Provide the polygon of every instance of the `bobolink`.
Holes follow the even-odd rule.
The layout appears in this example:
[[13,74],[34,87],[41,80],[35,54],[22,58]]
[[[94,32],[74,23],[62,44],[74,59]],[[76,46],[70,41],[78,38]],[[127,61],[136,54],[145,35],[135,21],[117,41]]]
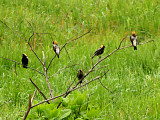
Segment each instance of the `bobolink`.
[[[78,80],[80,80],[84,75],[83,76],[83,71],[81,70],[79,70],[77,74]],[[82,82],[81,80],[80,85]]]
[[135,31],[132,31],[132,35],[130,36],[130,40],[133,46],[134,46],[134,50],[137,50],[137,36],[135,35]]
[[60,50],[59,45],[58,46],[57,41],[54,41],[53,44],[53,49],[59,59]]
[[22,62],[23,68],[27,68],[28,64],[28,58],[26,54],[22,54]]
[[99,56],[100,58],[100,56],[104,51],[105,46],[103,45],[101,45],[101,46],[94,54],[92,58],[93,60],[94,56]]

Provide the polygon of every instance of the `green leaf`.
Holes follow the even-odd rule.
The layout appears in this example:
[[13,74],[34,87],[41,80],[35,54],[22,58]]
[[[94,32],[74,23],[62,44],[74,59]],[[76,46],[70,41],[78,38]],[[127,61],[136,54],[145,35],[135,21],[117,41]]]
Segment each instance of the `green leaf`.
[[[36,115],[34,114],[29,114],[27,117],[27,119],[35,119],[36,117]],[[1,120],[1,119],[0,118],[0,120]]]
[[81,118],[76,118],[78,119],[74,119],[77,120],[84,120]]
[[80,105],[84,104],[84,102],[86,98],[87,91],[82,94],[77,93],[74,95],[75,101],[74,99],[74,104]]
[[87,117],[92,118],[98,115],[99,113],[100,112],[98,108],[96,109],[92,108],[88,111],[87,116]]
[[69,99],[67,98],[62,98],[62,104],[64,107],[68,107],[67,106],[69,102]]
[[49,119],[57,118],[58,117],[60,113],[60,109],[55,108],[52,110],[48,108],[49,109],[45,109],[44,112],[44,116]]
[[65,110],[61,110],[60,114],[60,118],[58,119],[63,119],[67,117],[71,114],[71,109],[63,109]]

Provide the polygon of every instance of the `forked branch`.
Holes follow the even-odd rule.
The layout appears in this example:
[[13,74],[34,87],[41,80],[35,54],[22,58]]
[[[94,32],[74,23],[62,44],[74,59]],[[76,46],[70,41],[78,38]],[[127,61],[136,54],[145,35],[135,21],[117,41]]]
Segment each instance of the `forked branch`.
[[[14,60],[3,57],[0,57],[0,58],[5,59],[9,61],[15,62],[16,63],[21,65],[23,64],[19,62]],[[27,66],[27,68],[28,68],[37,72],[45,76],[44,74],[36,69],[32,68]]]
[[[72,89],[67,92],[64,93],[58,96],[51,98],[47,100],[45,100],[39,103],[32,106],[31,108],[35,107],[46,102],[63,96],[65,97],[66,96],[71,92],[75,90],[81,88],[79,87],[75,88],[77,87],[74,88],[74,86]],[[106,74],[109,70],[107,72],[106,71],[104,75],[100,76],[95,77],[97,78],[92,79],[88,82],[81,86],[81,87],[84,86],[85,86],[90,83],[96,80],[101,78],[105,75],[106,75]]]
[[[30,77],[31,84],[32,83],[34,85],[39,92],[43,97],[43,98],[47,100],[47,98],[39,88],[32,80]],[[49,102],[46,103],[51,104]]]
[[[81,38],[91,32],[92,29],[90,29],[90,30],[78,37],[74,39],[70,40],[69,40],[61,47],[60,51],[62,51],[63,47],[64,49],[66,45],[71,42]],[[47,72],[53,60],[56,56],[56,54],[51,60],[47,68]]]
[[[126,35],[121,41],[118,48],[114,50],[103,58],[93,65],[89,71],[81,78],[83,79],[81,79],[76,83],[74,87],[67,91],[66,92],[66,93],[60,95],[53,98],[51,98],[47,100],[37,104],[34,106],[32,107],[34,107],[47,101],[50,100],[64,96],[65,97],[72,91],[78,89],[79,88],[81,88],[76,86],[86,77],[93,71],[94,71],[94,69],[96,66],[107,58],[109,57],[117,51],[123,49],[131,47],[134,47],[132,45],[130,46],[120,47],[123,41],[126,37]],[[83,85],[80,86],[82,87],[83,86],[84,86],[97,79],[100,79],[99,75],[98,77],[97,77],[94,79],[90,81]],[[153,42],[153,40],[149,41],[143,43],[138,44],[141,45],[151,42]],[[106,74],[108,72],[107,70]]]

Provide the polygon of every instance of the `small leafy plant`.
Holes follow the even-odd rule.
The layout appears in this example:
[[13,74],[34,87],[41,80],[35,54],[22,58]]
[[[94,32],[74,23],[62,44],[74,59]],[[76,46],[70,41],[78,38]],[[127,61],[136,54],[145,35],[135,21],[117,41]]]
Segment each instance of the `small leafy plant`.
[[[73,92],[75,93],[71,94],[66,98],[62,98],[55,102],[51,104],[42,104],[38,106],[34,109],[34,111],[28,115],[27,119],[47,120],[64,120],[62,119],[68,120],[73,119],[80,120],[84,119],[87,120],[95,118],[99,115],[100,111],[99,106],[94,103],[93,105],[91,101],[90,102],[88,105],[88,98],[87,91],[83,93],[77,92]],[[57,106],[60,101],[62,101],[62,105],[60,109],[57,109]],[[34,104],[36,103],[35,101]]]

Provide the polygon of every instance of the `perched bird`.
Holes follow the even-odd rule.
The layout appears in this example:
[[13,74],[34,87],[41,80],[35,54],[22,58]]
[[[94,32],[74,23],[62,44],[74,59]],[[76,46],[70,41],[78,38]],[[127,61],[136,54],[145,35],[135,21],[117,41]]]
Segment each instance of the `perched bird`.
[[[80,80],[84,75],[82,70],[79,70],[77,74],[78,80]],[[82,82],[81,80],[80,85]]]
[[28,64],[28,58],[26,54],[22,54],[22,62],[23,68],[27,68]]
[[59,45],[58,46],[57,41],[53,41],[53,49],[59,59],[60,50]]
[[103,45],[101,45],[101,46],[94,54],[92,58],[93,60],[94,56],[99,56],[100,59],[100,56],[104,51],[105,46]]
[[132,35],[130,37],[130,42],[131,40],[133,47],[134,45],[134,50],[137,50],[137,36],[135,35],[135,31],[132,31]]

